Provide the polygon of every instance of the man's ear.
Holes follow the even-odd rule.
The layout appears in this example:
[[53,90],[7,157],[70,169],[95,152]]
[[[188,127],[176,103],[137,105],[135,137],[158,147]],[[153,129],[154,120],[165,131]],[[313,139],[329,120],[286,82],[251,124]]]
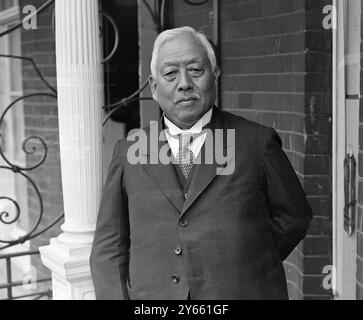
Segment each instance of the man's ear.
[[151,74],[149,77],[149,84],[152,94],[153,99],[156,101],[157,101],[156,90],[157,84],[155,80]]
[[218,82],[221,72],[219,67],[217,65],[214,71],[214,73],[215,81]]

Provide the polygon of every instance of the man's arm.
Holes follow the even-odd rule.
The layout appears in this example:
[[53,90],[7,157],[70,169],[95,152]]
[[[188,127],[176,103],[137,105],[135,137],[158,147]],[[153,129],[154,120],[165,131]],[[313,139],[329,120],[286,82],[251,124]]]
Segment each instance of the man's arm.
[[104,188],[99,211],[90,261],[92,275],[97,299],[100,300],[122,300],[129,299],[127,291],[126,283],[128,275],[129,253],[129,225],[127,204],[124,198],[122,183],[123,170],[120,157],[120,141],[115,147],[112,160],[109,169],[108,174]]
[[281,141],[275,130],[271,128],[266,138],[262,152],[262,172],[265,182],[266,195],[268,199],[268,205],[270,213],[270,223],[275,244],[282,260],[286,259],[294,248],[305,236],[312,218],[312,212],[306,198],[305,193],[287,157],[281,148]]

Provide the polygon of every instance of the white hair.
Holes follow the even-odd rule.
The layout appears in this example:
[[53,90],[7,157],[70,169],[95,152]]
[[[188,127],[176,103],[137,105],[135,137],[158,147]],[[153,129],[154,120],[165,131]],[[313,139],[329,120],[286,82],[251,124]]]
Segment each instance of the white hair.
[[199,32],[192,28],[187,26],[166,30],[159,34],[154,43],[154,45],[150,67],[152,76],[155,77],[156,75],[156,64],[157,56],[162,45],[165,42],[172,39],[183,36],[190,36],[201,44],[205,49],[211,65],[212,71],[215,72],[217,65],[216,56],[211,44],[203,33]]

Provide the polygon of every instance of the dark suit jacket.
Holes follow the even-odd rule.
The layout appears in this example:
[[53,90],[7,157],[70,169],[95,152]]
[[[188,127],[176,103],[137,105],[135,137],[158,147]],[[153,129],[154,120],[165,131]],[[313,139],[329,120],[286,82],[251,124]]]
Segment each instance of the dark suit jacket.
[[[127,159],[128,148],[133,143],[123,140],[116,145],[103,193],[91,257],[91,267],[97,299],[186,299],[189,291],[192,299],[288,299],[285,275],[282,262],[304,237],[311,221],[312,213],[295,172],[281,148],[281,141],[274,130],[214,108],[211,124],[213,129],[235,129],[235,145],[224,144],[226,148],[235,147],[235,157],[226,161],[235,161],[235,171],[229,175],[216,175],[217,164],[197,164],[187,199],[180,187],[173,164],[130,164]],[[182,252],[175,252],[175,247],[180,247]],[[149,151],[143,157],[150,159]]]

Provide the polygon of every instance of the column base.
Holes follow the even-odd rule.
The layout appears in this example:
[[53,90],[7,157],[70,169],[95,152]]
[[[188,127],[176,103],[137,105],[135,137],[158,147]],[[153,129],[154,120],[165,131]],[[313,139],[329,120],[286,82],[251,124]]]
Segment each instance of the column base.
[[42,263],[52,271],[53,300],[95,300],[95,293],[90,268],[89,258],[90,256],[92,245],[90,244],[75,244],[65,243],[56,238],[50,239],[50,245],[38,248],[40,252]]

